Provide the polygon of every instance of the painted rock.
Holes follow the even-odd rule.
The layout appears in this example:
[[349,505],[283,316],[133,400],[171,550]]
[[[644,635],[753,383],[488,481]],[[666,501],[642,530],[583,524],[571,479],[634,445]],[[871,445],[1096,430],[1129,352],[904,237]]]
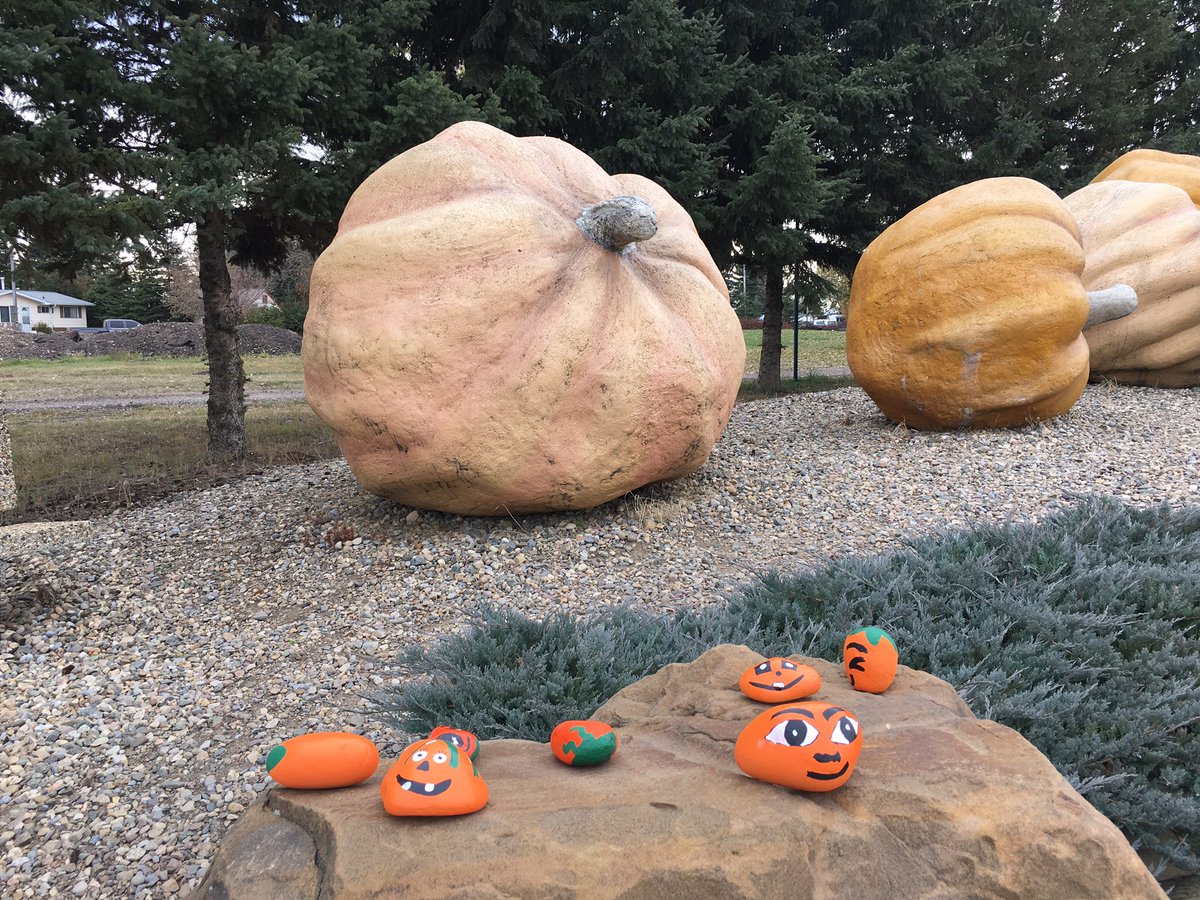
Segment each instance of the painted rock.
[[608,724],[592,720],[567,720],[554,727],[550,740],[551,749],[557,759],[567,765],[577,767],[595,766],[605,762],[615,754],[618,744],[617,735]]
[[479,811],[487,805],[489,798],[487,785],[470,758],[451,743],[441,739],[424,739],[408,746],[387,772],[381,784],[381,797],[385,810],[392,816],[455,816]]
[[472,761],[477,761],[479,750],[479,744],[476,735],[466,730],[456,729],[446,726],[439,726],[429,733],[429,739],[440,739],[455,746],[461,752],[465,752]]
[[784,658],[772,657],[746,669],[739,679],[739,688],[749,698],[759,702],[776,704],[781,702],[801,699],[815,694],[821,687],[821,676],[814,668]]
[[842,708],[818,701],[777,705],[759,714],[740,733],[734,748],[735,763],[748,775],[761,781],[809,792],[824,792],[836,789],[848,781],[859,758],[862,744],[861,727],[853,714]]
[[303,789],[331,789],[351,786],[366,780],[376,771],[379,761],[378,751],[373,742],[364,736],[341,732],[320,732],[297,736],[273,748],[268,755],[266,765],[270,777],[284,787]]
[[845,671],[853,688],[862,692],[881,693],[889,688],[895,679],[898,665],[898,651],[892,638],[884,630],[874,627],[868,627],[851,633],[845,638],[843,649],[843,660]]

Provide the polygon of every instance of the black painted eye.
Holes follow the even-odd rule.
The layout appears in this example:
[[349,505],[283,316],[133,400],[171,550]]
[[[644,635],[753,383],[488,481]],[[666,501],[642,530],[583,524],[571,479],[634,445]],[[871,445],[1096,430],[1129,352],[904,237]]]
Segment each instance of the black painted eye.
[[771,665],[769,659],[761,663],[755,667],[755,672],[760,675],[766,673],[771,669]]
[[835,728],[831,738],[832,743],[839,744],[850,744],[856,739],[859,733],[859,725],[855,720],[849,717],[845,717],[840,720]]
[[453,746],[461,748],[464,744],[463,739],[458,735],[450,734],[442,736],[442,739]]
[[783,661],[782,666],[784,669],[795,670],[797,669],[797,664],[787,661]]
[[818,731],[813,725],[802,719],[794,719],[781,721],[765,736],[768,741],[783,745],[802,747],[810,744],[818,737]]

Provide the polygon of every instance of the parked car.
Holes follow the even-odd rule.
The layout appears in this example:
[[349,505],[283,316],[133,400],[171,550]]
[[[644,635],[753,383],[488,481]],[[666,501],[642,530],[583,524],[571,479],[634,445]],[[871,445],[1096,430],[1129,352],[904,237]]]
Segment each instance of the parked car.
[[132,330],[140,327],[141,323],[131,319],[105,319],[103,322],[103,329],[112,332]]

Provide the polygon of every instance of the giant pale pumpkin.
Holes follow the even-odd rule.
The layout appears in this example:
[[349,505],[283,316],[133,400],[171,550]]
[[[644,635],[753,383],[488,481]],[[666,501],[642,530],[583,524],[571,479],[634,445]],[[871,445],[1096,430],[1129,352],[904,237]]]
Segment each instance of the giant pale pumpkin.
[[1189,195],[1193,204],[1200,208],[1200,156],[1177,154],[1148,149],[1138,149],[1122,155],[1093,179],[1093,183],[1115,180],[1170,184],[1180,188]]
[[331,426],[356,477],[367,490],[414,506],[482,515],[588,508],[651,482],[682,477],[701,468],[730,416],[744,367],[745,345],[722,278],[686,213],[661,187],[638,175],[608,175],[586,155],[553,138],[515,138],[482,123],[464,122],[392,160],[369,177],[350,198],[335,238],[314,266],[303,348],[306,393],[315,411]]
[[[1080,278],[1085,262],[1076,224],[1065,204],[1050,189],[1025,178],[993,178],[965,185],[933,198],[889,227],[865,251],[854,274],[848,312],[847,355],[856,380],[890,419],[921,429],[979,428],[1020,425],[1059,415],[1075,404],[1088,379],[1088,346],[1081,333],[1092,309]],[[1130,297],[1096,297],[1097,316],[1128,313]]]
[[1078,221],[1087,260],[1082,281],[1091,290],[1126,282],[1137,291],[1138,306],[1133,315],[1090,328],[1084,333],[1091,350],[1091,371],[1120,383],[1169,387],[1200,386],[1200,210],[1183,190],[1170,184],[1111,180],[1096,182],[1067,197],[1065,202]]

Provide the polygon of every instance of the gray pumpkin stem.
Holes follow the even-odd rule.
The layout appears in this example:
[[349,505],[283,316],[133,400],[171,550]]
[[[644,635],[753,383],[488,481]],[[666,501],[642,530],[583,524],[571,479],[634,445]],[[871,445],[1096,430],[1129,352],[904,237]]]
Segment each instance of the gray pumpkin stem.
[[1119,284],[1106,289],[1088,292],[1090,311],[1084,326],[1085,330],[1099,324],[1131,314],[1137,308],[1138,300],[1134,288],[1125,284]]
[[658,227],[656,214],[648,202],[637,196],[617,196],[586,208],[582,211],[576,223],[586,236],[606,249],[621,252],[637,241],[644,241],[654,236]]

